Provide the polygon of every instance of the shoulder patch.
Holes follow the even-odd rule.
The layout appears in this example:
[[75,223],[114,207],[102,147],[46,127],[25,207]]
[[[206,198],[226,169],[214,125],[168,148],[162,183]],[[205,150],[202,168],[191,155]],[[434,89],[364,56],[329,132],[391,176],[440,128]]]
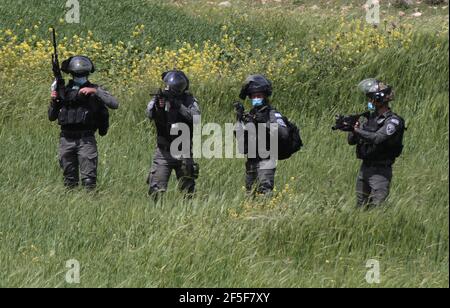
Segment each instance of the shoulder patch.
[[389,123],[386,128],[386,131],[389,136],[393,135],[396,131],[397,129],[395,124]]
[[282,113],[277,112],[273,115],[277,118],[282,118],[284,117],[280,114]]
[[392,118],[388,121],[391,123],[395,124],[396,125],[400,125],[400,120],[396,118]]
[[154,99],[150,101],[148,105],[148,109],[149,111],[153,109],[155,105],[155,103],[156,103]]
[[284,120],[280,118],[277,119],[277,124],[281,126],[282,127],[287,127],[287,126]]
[[192,107],[198,110],[200,110],[200,107],[197,101],[194,101],[192,105]]

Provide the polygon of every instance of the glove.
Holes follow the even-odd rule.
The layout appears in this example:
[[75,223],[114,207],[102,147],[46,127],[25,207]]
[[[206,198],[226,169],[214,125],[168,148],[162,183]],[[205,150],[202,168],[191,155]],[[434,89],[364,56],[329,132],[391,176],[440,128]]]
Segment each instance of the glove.
[[153,100],[154,102],[154,104],[152,110],[159,111],[163,110],[165,109],[165,105],[166,103],[162,97],[163,96],[156,95]]
[[242,103],[240,102],[236,102],[235,101],[234,106],[236,112],[237,120],[239,121],[243,121],[244,117],[245,109]]

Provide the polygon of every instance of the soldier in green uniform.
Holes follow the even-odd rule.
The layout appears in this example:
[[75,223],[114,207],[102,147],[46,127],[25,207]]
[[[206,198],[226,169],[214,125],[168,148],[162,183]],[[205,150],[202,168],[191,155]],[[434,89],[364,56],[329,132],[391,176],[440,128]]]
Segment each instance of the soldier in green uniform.
[[[243,86],[239,97],[244,100],[247,98],[251,99],[252,107],[249,113],[245,116],[244,107],[241,103],[236,103],[235,106],[237,115],[236,136],[239,144],[244,146],[240,149],[242,153],[247,155],[246,170],[246,189],[249,194],[254,193],[265,195],[272,193],[275,183],[276,165],[277,161],[270,157],[261,157],[259,149],[255,156],[251,155],[249,147],[251,147],[251,141],[253,138],[257,146],[260,142],[260,136],[264,135],[267,144],[267,140],[270,139],[270,132],[268,128],[271,124],[277,126],[278,140],[287,140],[289,136],[288,124],[285,117],[271,105],[269,98],[272,94],[272,83],[262,75],[252,75],[248,77]],[[256,130],[253,135],[245,129],[250,124],[255,124]],[[261,129],[261,124],[266,126],[262,129],[267,130],[267,134],[260,134],[257,129]]]
[[98,153],[95,135],[96,131],[103,137],[107,134],[109,126],[109,113],[107,107],[116,110],[119,106],[117,99],[100,86],[89,82],[88,76],[95,71],[94,65],[90,59],[84,56],[74,56],[63,62],[62,71],[73,76],[71,81],[58,93],[56,89],[56,80],[52,87],[52,98],[48,113],[50,122],[57,121],[61,127],[59,153],[60,165],[63,171],[65,187],[72,188],[79,186],[81,174],[81,182],[84,187],[91,190],[96,188],[97,180]]
[[376,79],[366,79],[360,83],[359,87],[365,94],[369,100],[368,105],[370,113],[367,120],[363,123],[358,122],[348,136],[348,141],[350,145],[356,145],[357,158],[362,160],[362,165],[357,180],[356,190],[358,206],[377,206],[383,203],[387,198],[389,194],[393,171],[393,166],[397,158],[401,155],[403,148],[403,139],[405,128],[405,121],[391,110],[390,103],[394,97],[392,87]]
[[[166,72],[162,74],[162,79],[165,85],[165,89],[151,100],[147,108],[147,117],[155,123],[157,134],[157,147],[153,158],[153,162],[148,179],[149,189],[149,195],[156,200],[161,194],[167,191],[169,179],[174,170],[179,182],[179,187],[181,191],[185,192],[188,197],[192,197],[195,191],[195,180],[197,179],[199,169],[192,157],[192,148],[193,128],[195,117],[201,115],[199,105],[196,99],[189,91],[189,78],[181,71],[176,70]],[[172,134],[172,129],[182,124],[188,125],[190,132],[189,140],[190,148],[187,154],[183,157],[171,151],[172,142],[180,136]]]

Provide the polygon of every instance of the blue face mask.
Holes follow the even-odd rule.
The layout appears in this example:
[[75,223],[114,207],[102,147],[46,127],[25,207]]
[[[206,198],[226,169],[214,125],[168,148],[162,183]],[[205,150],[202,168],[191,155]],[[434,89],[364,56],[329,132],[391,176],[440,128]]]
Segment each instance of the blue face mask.
[[263,105],[264,101],[264,99],[262,98],[255,98],[257,99],[253,99],[251,100],[253,107],[258,107]]
[[368,102],[368,110],[371,111],[375,111],[376,109],[376,108],[372,102]]
[[75,86],[81,87],[83,85],[88,81],[87,77],[74,77],[73,79]]

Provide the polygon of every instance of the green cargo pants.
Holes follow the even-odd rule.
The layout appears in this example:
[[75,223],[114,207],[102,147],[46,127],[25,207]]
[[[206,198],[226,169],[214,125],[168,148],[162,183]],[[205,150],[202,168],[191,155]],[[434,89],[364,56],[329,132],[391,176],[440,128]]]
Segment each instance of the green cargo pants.
[[167,191],[169,180],[173,170],[175,171],[179,184],[179,189],[191,196],[194,194],[196,185],[195,181],[198,176],[198,166],[194,163],[193,159],[177,160],[167,151],[157,148],[154,156],[152,165],[148,179],[149,189],[149,196],[155,197]]
[[357,204],[359,207],[364,206],[379,206],[386,200],[389,195],[391,181],[392,179],[392,165],[366,165],[364,162],[360,170],[357,180],[356,190],[357,194]]
[[276,164],[274,161],[266,160],[248,159],[246,166],[246,187],[247,193],[270,194],[274,189],[275,182]]
[[60,165],[63,171],[65,187],[73,188],[79,185],[80,175],[83,186],[89,189],[96,188],[98,157],[97,145],[95,136],[90,136],[75,139],[63,137],[60,140],[59,153]]

